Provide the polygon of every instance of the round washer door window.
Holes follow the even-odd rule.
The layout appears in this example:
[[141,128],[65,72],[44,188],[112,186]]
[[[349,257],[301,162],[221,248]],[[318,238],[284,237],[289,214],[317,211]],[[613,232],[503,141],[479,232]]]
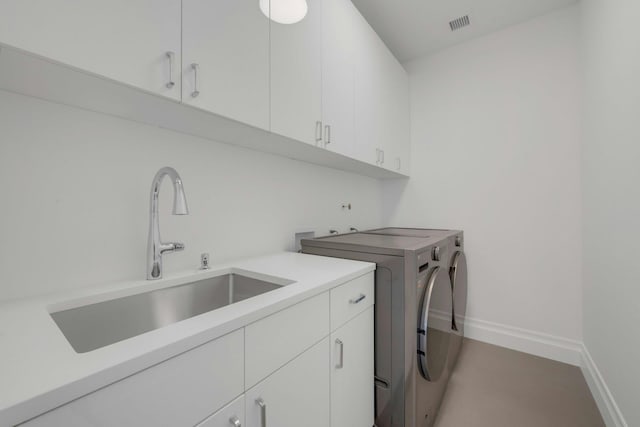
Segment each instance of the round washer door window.
[[432,272],[429,278],[422,298],[420,310],[420,322],[418,328],[418,366],[423,377],[429,381],[438,381],[447,364],[450,335],[451,337],[452,299],[451,282],[447,271],[437,267]]

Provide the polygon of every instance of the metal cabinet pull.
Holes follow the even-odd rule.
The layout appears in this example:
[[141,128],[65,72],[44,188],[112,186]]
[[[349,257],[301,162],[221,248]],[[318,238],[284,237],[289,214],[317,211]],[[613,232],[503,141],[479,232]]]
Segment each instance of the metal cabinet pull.
[[376,148],[376,164],[379,165],[380,165],[380,149],[378,148]]
[[191,66],[192,69],[194,74],[194,89],[191,94],[192,97],[198,97],[200,93],[197,88],[198,81],[198,77],[197,75],[199,67],[199,64],[195,63],[192,63]]
[[265,402],[264,402],[262,398],[259,398],[255,400],[256,404],[260,406],[261,416],[261,427],[267,427],[266,414],[267,406]]
[[173,80],[173,64],[175,56],[175,52],[170,51],[166,52],[166,54],[167,59],[168,57],[169,69],[169,80],[166,84],[167,89],[171,89],[175,86],[175,82]]
[[366,295],[364,294],[360,294],[357,298],[351,299],[349,301],[350,304],[357,304],[364,300],[366,297]]
[[242,427],[241,423],[237,416],[234,416],[229,419],[230,424],[234,426],[235,427]]
[[385,154],[384,150],[380,150],[381,156],[381,163],[379,164],[383,165],[385,161]]
[[326,125],[325,128],[325,145],[331,143],[331,127],[330,125]]
[[322,136],[322,121],[317,121],[316,124],[316,137],[315,142],[316,140],[316,145],[318,145],[318,143],[322,142],[323,137]]
[[397,170],[401,170],[401,158],[398,157],[397,160]]
[[339,347],[340,348],[339,355],[339,360],[337,364],[335,366],[336,369],[342,369],[344,365],[343,363],[344,361],[344,346],[343,342],[339,339],[336,339],[335,342]]

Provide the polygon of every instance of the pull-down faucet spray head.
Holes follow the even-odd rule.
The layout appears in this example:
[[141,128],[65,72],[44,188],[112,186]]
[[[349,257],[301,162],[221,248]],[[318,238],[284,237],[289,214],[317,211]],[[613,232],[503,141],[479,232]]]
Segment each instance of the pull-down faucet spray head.
[[175,179],[172,177],[173,182],[174,186],[174,192],[173,215],[188,215],[189,213],[188,207],[182,181],[178,175]]

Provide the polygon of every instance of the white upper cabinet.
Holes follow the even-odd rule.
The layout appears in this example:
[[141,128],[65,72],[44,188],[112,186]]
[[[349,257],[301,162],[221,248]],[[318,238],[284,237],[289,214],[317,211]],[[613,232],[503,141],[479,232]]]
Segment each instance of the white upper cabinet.
[[0,43],[13,47],[158,94],[180,100],[181,26],[180,20],[181,0],[3,0],[0,15]]
[[397,85],[394,94],[394,99],[393,104],[395,107],[395,113],[393,116],[393,122],[395,126],[394,134],[397,142],[392,165],[389,165],[389,169],[409,176],[411,160],[410,156],[411,144],[411,116],[410,105],[409,78],[404,68],[399,63],[395,71],[397,77],[395,81]]
[[[7,46],[0,62],[0,87],[25,94],[98,111],[207,138],[381,178],[409,176],[409,109],[407,73],[350,0],[307,0],[293,17],[290,3],[261,0],[0,0],[0,47]],[[326,149],[334,153],[320,152],[315,147]],[[125,85],[145,91],[130,90]]]
[[381,149],[383,142],[383,123],[384,119],[382,105],[384,101],[383,74],[383,50],[384,46],[376,34],[364,18],[360,16],[354,27],[357,49],[355,57],[355,73],[357,77],[355,81],[355,127],[356,131],[355,146],[355,157],[364,162],[381,165]]
[[359,18],[359,13],[350,0],[323,0],[322,9],[323,13],[322,24],[322,115],[324,128],[323,141],[323,146],[328,149],[350,157],[354,157],[355,133],[355,58],[356,48],[354,30],[354,24]]
[[407,174],[409,159],[409,96],[408,77],[406,72],[368,23],[361,16],[354,28],[357,46],[355,69],[356,78],[355,89],[355,158],[391,170]]
[[303,19],[296,23],[286,24],[276,22],[277,17],[272,13],[271,30],[271,131],[275,133],[313,145],[320,145],[322,141],[322,35],[322,0],[307,0],[308,10]]
[[409,86],[407,73],[388,49],[383,49],[382,54],[382,60],[381,65],[383,82],[381,86],[383,101],[381,105],[383,120],[381,124],[382,139],[381,144],[383,162],[381,166],[387,169],[408,174],[409,164],[410,129]]
[[183,0],[182,20],[183,24],[183,102],[223,116],[267,130],[269,129],[269,18],[261,12],[258,0]]

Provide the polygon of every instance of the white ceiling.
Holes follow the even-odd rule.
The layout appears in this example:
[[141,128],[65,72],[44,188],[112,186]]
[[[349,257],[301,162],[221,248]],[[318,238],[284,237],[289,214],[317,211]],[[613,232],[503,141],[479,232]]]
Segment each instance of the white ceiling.
[[[351,0],[399,60],[403,62],[417,58],[439,49],[489,33],[549,12],[576,2],[578,0]],[[472,25],[453,32],[449,29],[449,21],[468,14]]]

